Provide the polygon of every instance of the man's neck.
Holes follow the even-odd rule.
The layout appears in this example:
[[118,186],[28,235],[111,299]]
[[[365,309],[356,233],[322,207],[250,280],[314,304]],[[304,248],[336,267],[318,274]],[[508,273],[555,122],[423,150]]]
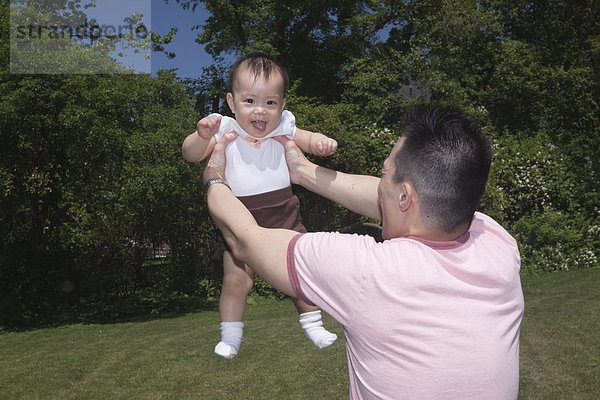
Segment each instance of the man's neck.
[[431,229],[427,229],[421,226],[415,226],[410,228],[408,236],[412,236],[420,238],[424,240],[430,241],[441,242],[447,242],[454,241],[461,237],[468,231],[469,225],[464,225],[450,233],[439,230]]

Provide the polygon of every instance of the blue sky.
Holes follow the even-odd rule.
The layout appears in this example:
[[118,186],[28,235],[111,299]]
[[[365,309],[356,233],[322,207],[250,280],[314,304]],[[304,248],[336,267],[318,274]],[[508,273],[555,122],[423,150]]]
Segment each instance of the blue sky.
[[[95,18],[100,25],[105,25],[107,35],[114,34],[116,29],[126,28],[123,20],[134,12],[144,15],[143,22],[150,30],[161,35],[167,34],[172,27],[177,27],[178,31],[174,36],[172,42],[165,46],[165,50],[176,54],[175,58],[169,60],[163,52],[152,52],[148,50],[136,55],[132,50],[118,48],[113,57],[127,66],[141,72],[156,74],[159,69],[176,69],[175,73],[181,78],[197,78],[201,76],[203,68],[209,66],[214,60],[205,52],[203,46],[195,42],[199,30],[192,31],[192,25],[203,25],[210,15],[200,2],[195,11],[185,10],[174,0],[147,0],[96,0],[96,6],[85,10],[89,19]],[[233,55],[226,55],[225,61],[231,63],[236,59]],[[389,30],[388,27],[380,36],[383,40]],[[81,4],[88,4],[93,0],[81,0]],[[125,53],[127,57],[118,57],[117,52]],[[113,31],[109,32],[108,27],[112,27]],[[149,54],[149,59],[145,58]]]
[[198,31],[192,31],[191,27],[195,25],[202,25],[210,15],[200,4],[193,13],[191,10],[184,10],[175,0],[171,0],[167,3],[163,0],[97,0],[95,8],[91,8],[86,11],[89,17],[95,17],[100,24],[104,24],[118,26],[123,23],[123,18],[130,16],[133,11],[144,15],[143,21],[150,30],[163,35],[169,32],[172,27],[177,27],[178,31],[170,44],[166,45],[165,49],[176,54],[175,58],[169,60],[164,53],[150,53],[150,60],[146,60],[143,56],[148,53],[136,55],[127,51],[128,57],[118,60],[142,72],[150,72],[154,75],[159,68],[170,69],[177,69],[176,74],[180,77],[198,78],[201,74],[202,68],[208,66],[212,63],[212,59],[204,50],[203,46],[194,41]]
[[[123,21],[124,17],[130,16],[133,11],[145,14],[144,22],[151,30],[161,35],[167,34],[172,27],[177,27],[178,31],[170,44],[165,46],[165,50],[176,53],[176,57],[169,60],[164,53],[151,53],[151,62],[145,62],[142,58],[136,61],[132,55],[133,62],[130,64],[137,70],[154,74],[161,68],[168,69],[177,69],[176,74],[182,78],[199,78],[202,72],[202,68],[210,65],[214,60],[204,51],[204,47],[194,41],[199,31],[192,31],[191,27],[195,25],[203,25],[210,15],[201,2],[193,13],[191,9],[185,10],[174,0],[168,0],[168,4],[163,0],[97,0],[96,10],[92,11],[88,10],[88,15],[95,15],[100,24],[105,23],[117,24]],[[389,26],[379,34],[381,40],[385,40],[392,26]],[[233,63],[235,57],[227,54],[224,61]],[[91,0],[81,0],[85,3]]]
[[[170,60],[162,53],[152,53],[152,72],[154,73],[160,68],[170,69],[178,68],[177,74],[181,77],[199,77],[203,67],[209,66],[214,60],[204,51],[204,47],[194,41],[199,31],[192,31],[191,26],[204,24],[209,15],[201,3],[195,11],[185,10],[173,0],[167,4],[162,0],[152,0],[152,31],[163,35],[169,32],[170,28],[175,26],[179,29],[172,42],[164,49],[175,53],[176,57]],[[232,63],[234,58],[230,57]]]

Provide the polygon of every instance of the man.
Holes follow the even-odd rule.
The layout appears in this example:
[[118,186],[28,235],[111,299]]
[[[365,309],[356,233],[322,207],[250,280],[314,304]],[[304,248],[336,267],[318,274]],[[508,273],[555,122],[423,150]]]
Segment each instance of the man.
[[249,265],[270,284],[285,293],[321,307],[343,325],[346,337],[351,399],[516,399],[518,394],[519,331],[524,307],[519,275],[520,259],[516,241],[490,217],[475,211],[485,188],[491,160],[490,144],[469,117],[437,108],[413,113],[403,130],[403,134],[384,163],[381,178],[347,174],[320,167],[308,161],[293,143],[282,139],[292,181],[363,215],[382,220],[383,244],[369,237],[336,233],[298,233],[286,230],[261,228],[223,182],[225,141],[216,148],[204,172],[209,210],[236,257]]

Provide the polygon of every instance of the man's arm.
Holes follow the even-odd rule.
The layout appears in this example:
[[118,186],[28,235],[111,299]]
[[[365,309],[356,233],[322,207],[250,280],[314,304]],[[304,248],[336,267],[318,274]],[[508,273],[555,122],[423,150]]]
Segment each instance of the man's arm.
[[[284,229],[269,229],[258,226],[254,218],[244,205],[235,197],[226,185],[217,183],[210,186],[207,191],[207,201],[210,214],[222,233],[234,256],[248,265],[270,285],[288,295],[297,297],[291,285],[287,270],[287,251],[290,240],[299,233]],[[234,134],[228,133],[217,143],[204,171],[204,181],[214,178],[225,178],[225,155],[224,150],[227,144],[236,138]]]
[[295,143],[284,137],[274,138],[285,146],[287,163],[290,171],[290,176],[293,183],[301,185],[313,192],[329,199],[352,211],[367,217],[381,220],[377,189],[380,178],[364,175],[347,174],[322,167],[310,162],[302,153]]

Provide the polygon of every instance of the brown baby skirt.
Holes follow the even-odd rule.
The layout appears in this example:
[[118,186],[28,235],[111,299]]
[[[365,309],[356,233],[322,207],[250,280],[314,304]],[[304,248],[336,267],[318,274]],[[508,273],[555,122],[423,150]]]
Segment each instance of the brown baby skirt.
[[[300,219],[299,206],[299,199],[292,193],[291,186],[288,187],[260,194],[247,196],[239,196],[238,199],[242,202],[255,218],[259,226],[266,228],[281,228],[290,229],[302,233],[307,232]],[[223,251],[231,251],[219,230],[215,246],[215,251],[212,258],[217,258],[221,256]]]

